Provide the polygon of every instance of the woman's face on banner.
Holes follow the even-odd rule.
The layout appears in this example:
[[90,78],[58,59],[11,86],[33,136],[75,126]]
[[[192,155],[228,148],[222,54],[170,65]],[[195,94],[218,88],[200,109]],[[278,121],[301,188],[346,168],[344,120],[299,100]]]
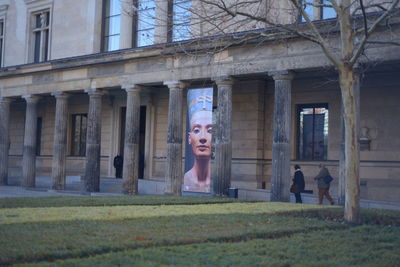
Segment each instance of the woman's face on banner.
[[192,147],[192,151],[196,158],[199,157],[211,157],[212,149],[211,151],[212,128],[212,112],[204,110],[194,113],[192,116],[190,124],[191,128],[189,134],[189,143]]

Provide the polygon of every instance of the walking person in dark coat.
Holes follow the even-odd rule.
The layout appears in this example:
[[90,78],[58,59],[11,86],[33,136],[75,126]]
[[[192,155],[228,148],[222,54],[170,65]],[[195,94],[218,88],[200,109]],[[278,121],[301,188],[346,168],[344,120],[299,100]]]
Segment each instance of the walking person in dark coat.
[[113,164],[116,170],[115,174],[116,178],[122,178],[123,164],[123,157],[121,155],[117,155],[114,159],[114,164]]
[[303,192],[305,187],[304,175],[303,174],[300,166],[296,164],[294,167],[295,168],[295,172],[293,180],[292,191],[294,194],[296,199],[296,203],[302,203],[301,192]]
[[331,205],[334,205],[334,201],[330,195],[329,192],[330,184],[325,183],[324,178],[330,174],[328,170],[323,163],[319,165],[320,170],[318,174],[318,175],[313,179],[317,181],[318,185],[319,201],[319,205],[322,205],[324,196],[330,201]]

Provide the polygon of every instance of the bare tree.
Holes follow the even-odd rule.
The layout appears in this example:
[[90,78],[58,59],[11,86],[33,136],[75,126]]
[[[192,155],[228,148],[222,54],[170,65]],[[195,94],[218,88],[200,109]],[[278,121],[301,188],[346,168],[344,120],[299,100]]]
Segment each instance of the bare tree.
[[[391,20],[399,19],[399,0],[192,0],[189,6],[186,0],[175,0],[178,7],[173,14],[182,23],[175,28],[184,31],[182,39],[187,38],[189,43],[197,42],[197,37],[204,37],[212,35],[219,35],[223,37],[234,33],[258,29],[250,34],[242,34],[236,35],[227,42],[222,42],[215,38],[215,49],[211,49],[209,44],[206,51],[202,49],[197,50],[192,48],[183,50],[188,53],[215,53],[225,49],[231,45],[252,39],[260,41],[264,40],[267,33],[263,28],[272,27],[278,31],[305,39],[318,45],[337,71],[339,78],[343,107],[344,133],[345,142],[344,155],[344,160],[340,163],[345,182],[345,209],[344,216],[346,221],[355,223],[359,221],[360,178],[359,173],[359,104],[360,64],[363,60],[364,53],[368,45],[399,45],[394,41],[374,38],[374,34],[385,28],[390,29]],[[325,23],[315,23],[315,20],[324,19],[323,9],[328,9],[336,15]],[[171,17],[163,22],[156,17],[157,24],[171,24]]]
[[[368,0],[302,0],[273,1],[253,0],[242,1],[236,0],[199,0],[203,6],[208,8],[201,9],[196,14],[209,23],[208,34],[219,30],[223,32],[230,31],[236,31],[244,25],[257,28],[263,23],[267,26],[272,26],[308,40],[319,45],[325,55],[336,69],[339,75],[339,82],[342,96],[345,144],[344,154],[345,198],[345,211],[344,216],[346,221],[355,223],[359,222],[359,199],[360,193],[359,160],[359,95],[360,77],[359,66],[360,60],[368,44],[398,44],[388,40],[371,40],[373,35],[383,24],[390,25],[389,19],[399,15],[399,0]],[[316,25],[309,11],[318,8],[330,8],[336,12],[337,18],[329,26]],[[333,36],[339,40],[339,45],[329,41]],[[292,19],[297,17],[302,23],[297,23]],[[282,13],[286,13],[286,20]],[[322,14],[318,14],[320,20]]]

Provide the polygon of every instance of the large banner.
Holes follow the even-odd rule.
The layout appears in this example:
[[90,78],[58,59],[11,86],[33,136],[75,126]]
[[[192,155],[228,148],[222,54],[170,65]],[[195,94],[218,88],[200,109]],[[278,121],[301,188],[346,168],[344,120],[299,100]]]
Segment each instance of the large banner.
[[185,157],[184,191],[199,192],[210,192],[211,178],[211,167],[212,145],[212,132],[213,120],[212,115],[213,93],[213,88],[201,88],[199,89],[192,89],[188,90],[187,99],[188,108],[187,125],[187,139]]

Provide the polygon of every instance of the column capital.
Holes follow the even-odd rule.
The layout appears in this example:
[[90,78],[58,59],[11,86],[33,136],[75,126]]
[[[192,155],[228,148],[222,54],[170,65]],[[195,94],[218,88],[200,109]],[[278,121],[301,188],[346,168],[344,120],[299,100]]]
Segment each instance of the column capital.
[[268,72],[268,75],[273,77],[274,80],[293,80],[293,79],[295,75],[292,71],[288,70],[282,70],[280,71],[274,71]]
[[84,90],[86,94],[87,93],[90,96],[98,96],[100,97],[104,95],[105,94],[104,91],[96,88],[88,88]]
[[31,94],[26,94],[28,95],[22,95],[21,97],[25,99],[27,103],[35,103],[35,104],[39,101],[41,97],[40,96]]
[[143,90],[144,90],[144,86],[136,84],[124,84],[126,85],[123,85],[120,87],[128,93],[129,92],[139,92]]
[[222,77],[218,77],[214,79],[214,81],[217,85],[218,86],[232,86],[234,84],[235,80],[233,77],[229,76],[220,76]]
[[54,92],[50,94],[53,96],[57,99],[67,99],[70,95],[67,93],[61,91],[57,92]]
[[188,83],[187,82],[179,81],[164,81],[164,85],[168,86],[169,89],[180,89],[182,90],[188,86]]
[[13,99],[9,97],[0,97],[0,103],[4,103],[8,104],[12,102],[14,99]]

